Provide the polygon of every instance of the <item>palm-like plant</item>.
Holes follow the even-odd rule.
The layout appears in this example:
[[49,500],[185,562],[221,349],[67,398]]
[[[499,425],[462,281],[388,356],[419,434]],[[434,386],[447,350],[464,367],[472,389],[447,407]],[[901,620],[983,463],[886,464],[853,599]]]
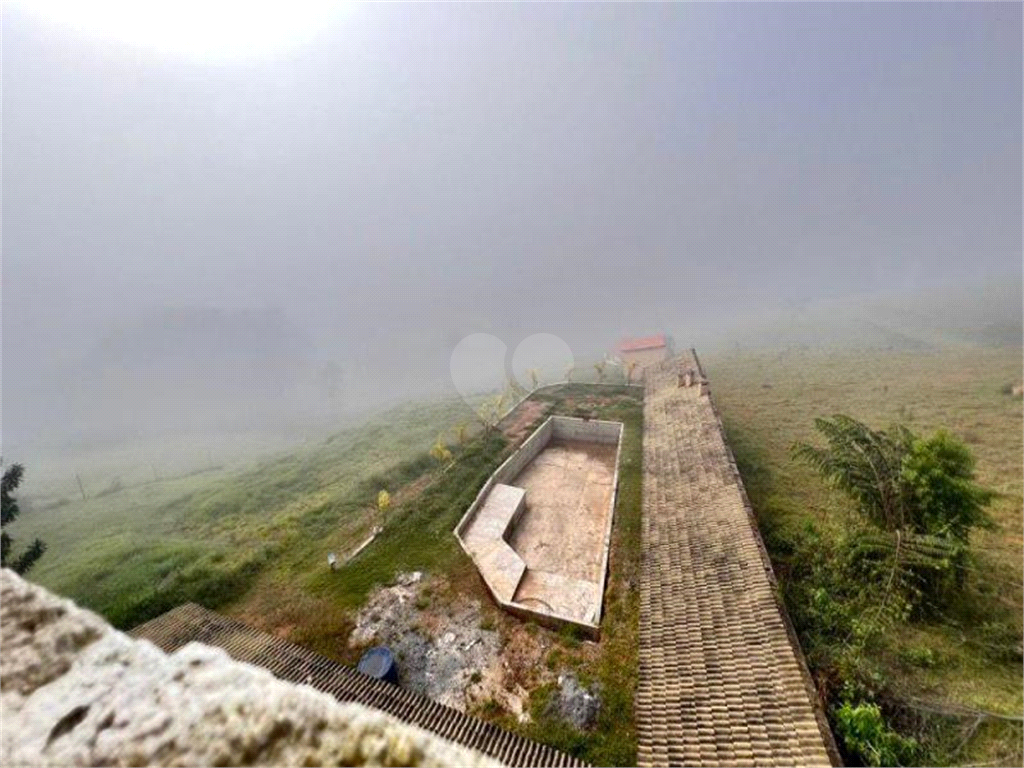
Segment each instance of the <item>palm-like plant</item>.
[[943,586],[943,574],[953,571],[958,585],[963,582],[969,557],[968,542],[971,529],[993,525],[985,510],[995,493],[974,483],[974,459],[967,447],[943,431],[922,439],[900,424],[881,432],[843,414],[827,419],[817,419],[814,426],[826,438],[826,448],[797,442],[792,449],[795,456],[811,464],[828,480],[851,497],[872,529],[859,536],[853,554],[868,560],[893,557],[887,580],[886,595],[899,583],[918,595],[925,593],[934,597]]
[[825,438],[828,448],[821,448],[805,443],[798,443],[793,446],[793,456],[812,465],[824,477],[852,497],[863,514],[880,528],[890,531],[905,527],[906,513],[900,478],[902,456],[914,436],[904,427],[894,427],[889,433],[873,430],[857,420],[841,414],[829,419],[820,418],[815,420],[815,427]]

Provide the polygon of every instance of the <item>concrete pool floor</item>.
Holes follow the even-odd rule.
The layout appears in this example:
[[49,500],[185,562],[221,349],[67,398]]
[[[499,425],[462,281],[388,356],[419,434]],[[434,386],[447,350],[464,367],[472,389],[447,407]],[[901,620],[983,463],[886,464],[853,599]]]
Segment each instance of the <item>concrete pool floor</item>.
[[553,438],[541,452],[510,484],[526,490],[526,508],[507,541],[525,563],[527,569],[515,593],[514,602],[530,608],[541,609],[585,623],[593,623],[601,603],[605,538],[614,490],[616,445]]

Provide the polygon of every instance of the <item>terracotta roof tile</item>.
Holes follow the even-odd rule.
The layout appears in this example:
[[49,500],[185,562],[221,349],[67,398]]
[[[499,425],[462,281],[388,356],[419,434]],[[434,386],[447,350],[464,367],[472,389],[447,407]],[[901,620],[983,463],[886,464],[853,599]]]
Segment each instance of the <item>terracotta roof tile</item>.
[[[646,369],[644,410],[643,557],[641,573],[640,668],[636,704],[639,765],[827,765],[840,762],[796,640],[775,594],[774,575],[696,354],[690,351]],[[680,386],[686,370],[698,373],[693,386]]]
[[651,336],[639,338],[626,339],[620,342],[616,351],[623,352],[662,348],[667,346],[667,340],[665,334],[657,334]]

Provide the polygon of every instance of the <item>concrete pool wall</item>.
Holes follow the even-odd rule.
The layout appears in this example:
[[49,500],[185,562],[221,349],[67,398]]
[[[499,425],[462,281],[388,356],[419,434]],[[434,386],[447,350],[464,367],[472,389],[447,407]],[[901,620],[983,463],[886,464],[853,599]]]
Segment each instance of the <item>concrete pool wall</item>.
[[[453,532],[465,552],[471,557],[492,596],[501,607],[519,617],[556,627],[567,624],[576,626],[595,639],[599,634],[616,496],[623,427],[622,423],[551,415],[487,480]],[[531,570],[527,560],[536,561],[553,542],[556,552],[547,551],[547,560],[556,562],[563,551],[582,561]],[[551,531],[551,516],[569,507],[579,519],[552,522],[557,530]],[[524,530],[524,515],[534,515],[525,521],[541,533]],[[537,536],[543,535],[555,541],[540,541]],[[564,486],[556,483],[564,476]],[[547,516],[547,522],[536,515]]]

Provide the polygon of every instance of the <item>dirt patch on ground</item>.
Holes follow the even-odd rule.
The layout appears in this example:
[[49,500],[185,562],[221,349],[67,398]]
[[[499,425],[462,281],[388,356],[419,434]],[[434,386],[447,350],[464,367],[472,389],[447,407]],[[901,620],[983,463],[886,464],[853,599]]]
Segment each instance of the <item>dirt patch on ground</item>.
[[293,623],[289,624],[284,624],[275,628],[272,633],[279,638],[287,640],[295,629],[296,625]]
[[533,626],[516,623],[508,630],[506,643],[502,651],[502,666],[505,671],[505,684],[530,691],[554,678],[545,665],[545,660],[552,643]]
[[427,472],[414,481],[400,488],[394,493],[391,500],[393,504],[400,504],[408,501],[418,496],[431,482],[434,478],[433,473]]
[[613,406],[622,402],[634,402],[633,398],[629,395],[620,395],[606,396],[592,395],[579,398],[567,398],[564,402],[560,412],[568,414],[573,414],[577,411],[585,411],[590,412],[600,407]]
[[530,427],[551,408],[551,404],[540,401],[528,400],[518,406],[514,413],[508,415],[501,425],[501,430],[512,442],[516,443],[524,439]]
[[446,581],[439,578],[425,578],[415,573],[400,575],[394,585],[378,589],[356,616],[354,629],[349,637],[349,646],[355,650],[382,644],[391,649],[397,660],[400,685],[464,712],[483,706],[497,706],[523,720],[528,718],[529,691],[555,677],[543,664],[551,641],[521,624],[509,625],[495,616],[494,608],[482,605],[480,599],[452,593]]

